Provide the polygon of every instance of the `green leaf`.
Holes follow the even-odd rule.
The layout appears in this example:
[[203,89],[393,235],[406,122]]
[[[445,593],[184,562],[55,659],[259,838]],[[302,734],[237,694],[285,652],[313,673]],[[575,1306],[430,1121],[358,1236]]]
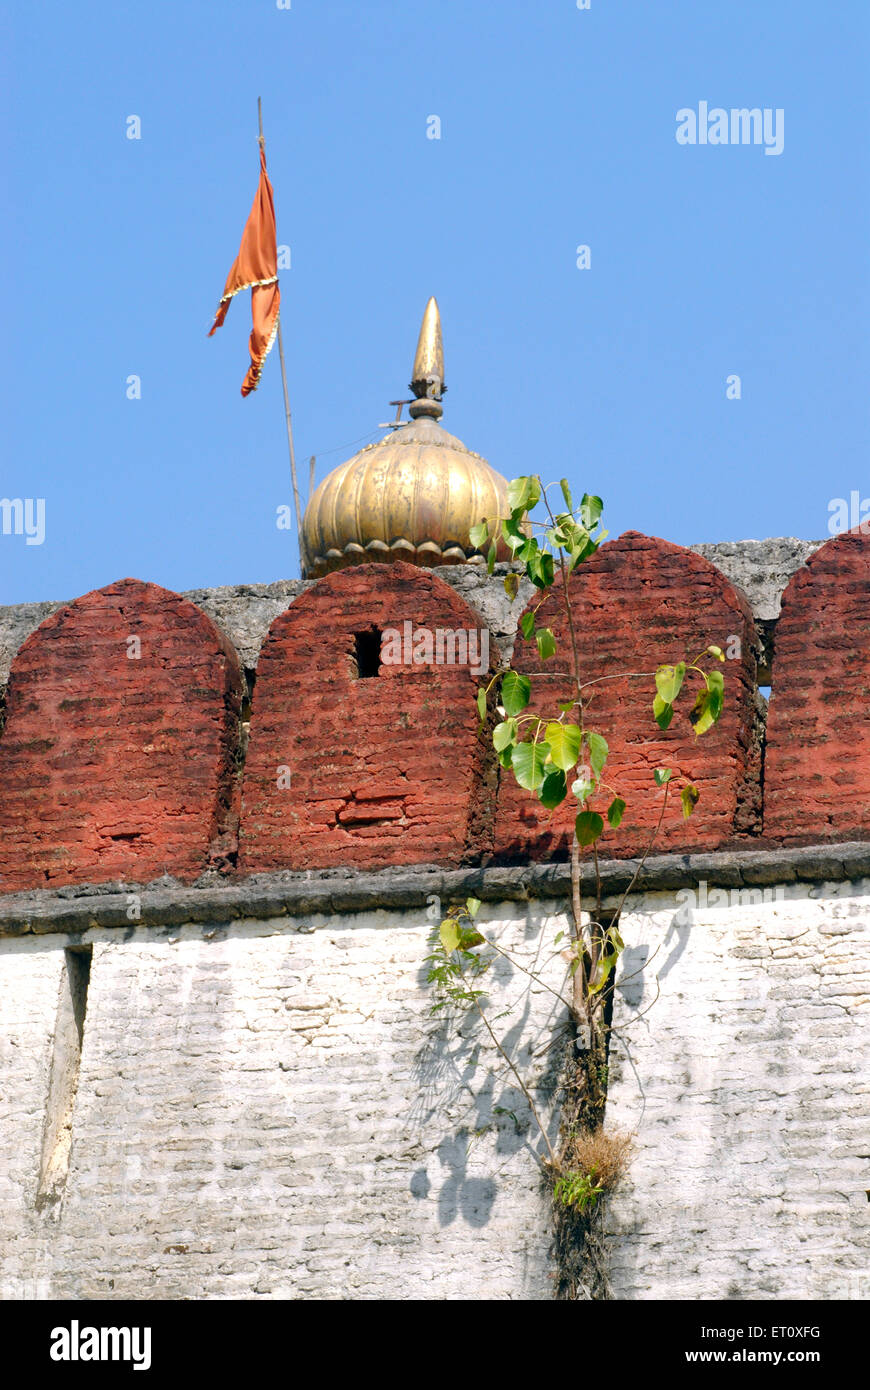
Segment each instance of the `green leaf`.
[[575,831],[578,842],[581,846],[587,846],[593,843],[603,832],[604,824],[602,817],[596,812],[585,811],[578,814],[575,821]]
[[572,783],[571,792],[582,804],[596,791],[596,783],[581,776]]
[[487,693],[485,688],[481,687],[477,693],[476,701],[479,717],[481,721],[485,721],[487,714]]
[[511,481],[508,486],[507,493],[508,505],[511,511],[525,508],[529,494],[529,479],[525,475]]
[[546,809],[553,809],[562,803],[567,795],[567,785],[565,772],[560,769],[548,768],[541,786],[538,792],[538,799]]
[[717,658],[721,662],[725,662],[725,656],[721,648],[715,645],[710,645],[706,650],[707,653]]
[[721,671],[713,670],[706,676],[707,686],[699,692],[689,717],[697,737],[703,734],[716,722],[722,710],[724,697],[724,679]]
[[607,811],[607,818],[608,822],[612,828],[618,828],[621,823],[626,806],[625,801],[617,796],[611,803]]
[[686,667],[685,662],[681,662],[676,665],[662,665],[656,670],[655,681],[658,693],[665,704],[673,704],[677,697],[682,686],[685,675]]
[[514,558],[527,567],[532,558],[537,553],[538,547],[538,543],[535,537],[529,537],[526,541],[522,548],[515,553]]
[[535,476],[524,476],[511,481],[508,486],[507,494],[508,506],[512,512],[530,511],[536,506],[541,494],[540,484]]
[[518,591],[519,583],[519,577],[515,572],[511,572],[504,576],[504,588],[505,592],[511,601],[515,599]]
[[545,777],[544,764],[550,750],[546,743],[522,742],[514,745],[512,749],[511,764],[518,784],[528,790],[537,791],[542,785]]
[[724,676],[719,670],[715,669],[706,674],[711,697],[711,710],[714,720],[718,719],[724,703]]
[[442,921],[439,932],[440,939],[445,951],[450,954],[458,947],[460,939],[460,932],[457,923],[453,918],[448,918]]
[[596,968],[594,977],[589,983],[588,990],[591,995],[598,993],[604,987],[617,959],[617,955],[607,955],[599,958]]
[[565,934],[564,931],[560,931],[554,939],[554,945],[558,945],[561,940],[563,939]]
[[505,768],[511,768],[511,761],[513,744],[509,744],[502,750],[498,751],[498,760],[501,766]]
[[581,520],[586,528],[592,530],[602,514],[603,503],[601,498],[584,494],[580,504],[580,509]]
[[493,572],[497,553],[497,549],[495,541],[492,541],[490,545],[487,557],[487,572],[490,576]]
[[657,694],[654,698],[653,705],[653,711],[656,722],[663,731],[668,728],[672,720],[674,711],[672,705],[663,700],[661,696]]
[[501,691],[501,704],[509,716],[517,716],[528,705],[531,691],[531,683],[528,677],[511,669],[506,672],[502,680]]
[[587,730],[586,737],[588,746],[590,763],[593,771],[599,779],[605,764],[609,750],[607,742],[602,735]]
[[552,632],[549,628],[539,628],[535,633],[535,638],[537,645],[540,658],[544,661],[556,653],[556,643],[555,638]]
[[538,588],[543,589],[551,587],[554,579],[554,563],[552,554],[545,551],[539,551],[530,561],[527,567],[528,576]]
[[654,779],[657,787],[661,787],[668,783],[672,776],[672,770],[667,768],[665,769],[656,769],[654,773]]
[[715,721],[710,711],[710,692],[705,688],[698,693],[695,703],[689,717],[696,736],[702,735],[713,725]]
[[489,538],[489,529],[487,521],[483,521],[471,527],[469,533],[469,539],[472,546],[476,549],[481,548]]
[[563,478],[560,481],[560,486],[567,508],[571,513],[574,509],[570,489],[567,480]]
[[553,722],[546,724],[545,737],[550,747],[551,759],[557,768],[567,771],[574,767],[579,757],[582,738],[582,733],[578,725]]
[[508,518],[502,522],[502,533],[506,543],[512,551],[517,551],[525,545],[527,537],[518,524],[513,518]]
[[516,720],[512,718],[496,725],[493,734],[493,746],[497,752],[501,752],[510,746],[516,741],[518,729]]
[[566,702],[561,702],[557,705],[561,713],[569,713],[576,707],[576,701],[570,701]]
[[688,819],[692,814],[695,807],[699,799],[700,794],[694,785],[690,784],[682,788],[681,793],[681,800],[684,818]]
[[616,926],[612,925],[607,932],[607,940],[611,945],[613,950],[617,955],[622,953],[625,948],[624,942]]
[[527,611],[521,616],[519,624],[522,635],[525,639],[530,638],[534,630],[535,616],[533,612]]
[[598,543],[591,538],[584,528],[579,528],[570,547],[570,562],[569,569],[573,572],[577,565],[590,557],[598,548]]
[[481,905],[481,900],[471,897],[466,900],[466,910],[469,916],[473,918],[475,917]]

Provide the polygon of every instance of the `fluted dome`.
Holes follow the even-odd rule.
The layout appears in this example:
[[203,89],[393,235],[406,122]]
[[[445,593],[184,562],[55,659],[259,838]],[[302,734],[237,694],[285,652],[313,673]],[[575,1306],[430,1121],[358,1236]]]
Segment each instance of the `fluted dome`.
[[[471,545],[469,529],[484,518],[490,522],[507,514],[507,482],[481,457],[438,424],[444,389],[440,323],[436,301],[432,298],[426,308],[414,367],[412,389],[417,397],[409,408],[412,419],[336,468],[321,482],[306,508],[303,524],[303,574],[310,578],[356,563],[401,560],[427,566],[452,563],[485,563],[485,552]],[[499,546],[499,559],[508,559],[507,548]]]

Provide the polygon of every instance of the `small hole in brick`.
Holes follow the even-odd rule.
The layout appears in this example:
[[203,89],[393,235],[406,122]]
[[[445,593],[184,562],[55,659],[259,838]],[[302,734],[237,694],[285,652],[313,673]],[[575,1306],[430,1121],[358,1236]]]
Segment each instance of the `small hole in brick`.
[[359,679],[377,677],[381,666],[381,654],[382,634],[379,629],[373,627],[354,635],[354,650],[351,675],[353,679]]

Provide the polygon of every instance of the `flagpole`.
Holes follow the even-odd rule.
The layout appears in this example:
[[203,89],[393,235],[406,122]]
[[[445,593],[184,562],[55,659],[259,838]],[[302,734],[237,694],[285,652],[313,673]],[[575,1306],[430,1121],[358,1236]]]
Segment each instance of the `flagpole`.
[[[281,370],[289,452],[291,476],[295,510],[299,553],[300,575],[302,571],[302,531],[300,502],[298,489],[291,412],[289,398],[279,309],[277,329],[277,337]],[[259,146],[265,151],[265,143],[263,129],[261,97],[258,98]]]

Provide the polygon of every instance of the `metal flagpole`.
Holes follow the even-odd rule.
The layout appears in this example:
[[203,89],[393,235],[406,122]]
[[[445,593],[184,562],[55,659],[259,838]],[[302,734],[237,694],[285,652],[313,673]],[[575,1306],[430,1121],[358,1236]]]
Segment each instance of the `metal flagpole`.
[[[299,552],[300,574],[302,570],[302,531],[300,502],[297,481],[291,412],[289,398],[279,310],[277,336],[282,379],[291,473]],[[259,142],[261,149],[265,149],[263,130],[261,97],[258,97]]]

